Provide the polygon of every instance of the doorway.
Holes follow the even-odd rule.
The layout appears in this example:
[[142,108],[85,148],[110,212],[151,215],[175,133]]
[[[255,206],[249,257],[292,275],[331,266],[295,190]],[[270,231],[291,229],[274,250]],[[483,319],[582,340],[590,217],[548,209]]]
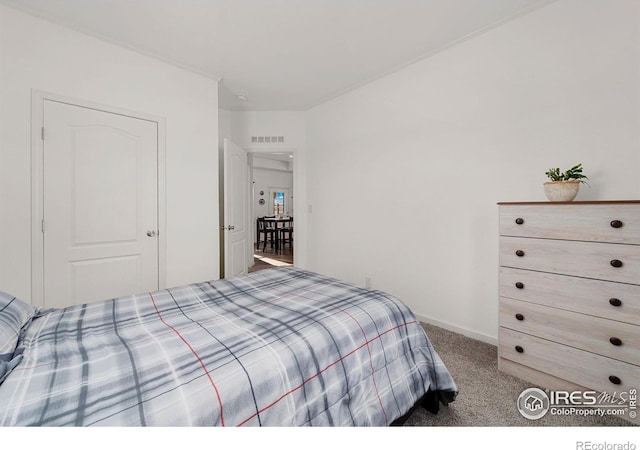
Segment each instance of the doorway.
[[[261,269],[294,265],[295,241],[295,231],[294,182],[294,165],[295,151],[291,150],[250,151],[250,167],[252,192],[250,196],[250,213],[253,224],[253,264],[248,271],[253,272]],[[292,221],[271,223],[270,227],[277,227],[272,235],[258,232],[258,217],[275,217],[282,218],[288,218]]]

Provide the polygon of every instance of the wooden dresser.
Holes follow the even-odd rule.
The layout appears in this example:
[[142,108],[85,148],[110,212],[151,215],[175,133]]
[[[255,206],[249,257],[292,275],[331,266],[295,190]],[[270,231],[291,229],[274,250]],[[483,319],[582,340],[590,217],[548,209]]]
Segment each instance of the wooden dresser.
[[611,201],[607,202],[527,203],[499,203],[500,250],[499,255],[499,369],[542,387],[558,390],[592,390],[609,393],[627,391],[632,388],[640,389],[640,201]]

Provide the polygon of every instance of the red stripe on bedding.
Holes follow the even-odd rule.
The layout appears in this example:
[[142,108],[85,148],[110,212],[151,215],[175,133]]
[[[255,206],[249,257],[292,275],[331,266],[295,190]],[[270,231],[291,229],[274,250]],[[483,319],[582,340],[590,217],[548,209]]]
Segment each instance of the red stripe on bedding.
[[353,316],[346,311],[340,308],[337,308],[342,312],[350,317],[354,321],[357,323],[362,333],[365,340],[369,356],[370,363],[370,367],[372,371],[372,378],[374,387],[376,391],[376,394],[386,422],[388,423],[388,417],[385,410],[381,400],[379,392],[375,378],[371,352],[370,349],[366,334],[359,321]]
[[271,403],[250,416],[238,424],[237,426],[241,426],[243,425],[258,415],[277,404],[287,396],[300,389],[308,382],[316,378],[332,367],[364,347],[369,345],[370,343],[395,330],[402,327],[417,323],[417,321],[412,321],[403,323],[389,329],[379,334],[375,337],[365,342],[340,358],[336,360],[315,374],[304,380],[301,384],[287,392]]
[[185,343],[196,358],[200,364],[208,378],[211,384],[215,391],[219,405],[220,409],[220,416],[221,426],[225,426],[223,412],[223,408],[221,398],[217,387],[205,365],[200,356],[184,337],[182,336],[178,330],[166,322],[159,311],[152,293],[149,292],[153,305],[160,320],[164,325],[168,327]]

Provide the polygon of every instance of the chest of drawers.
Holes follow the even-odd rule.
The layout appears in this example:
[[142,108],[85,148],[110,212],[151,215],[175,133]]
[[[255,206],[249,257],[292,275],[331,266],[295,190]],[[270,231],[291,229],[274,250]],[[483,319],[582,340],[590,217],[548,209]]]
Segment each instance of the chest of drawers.
[[499,203],[499,297],[499,369],[545,388],[560,390],[592,390],[611,393],[640,389],[640,201],[615,201],[611,202],[527,203]]

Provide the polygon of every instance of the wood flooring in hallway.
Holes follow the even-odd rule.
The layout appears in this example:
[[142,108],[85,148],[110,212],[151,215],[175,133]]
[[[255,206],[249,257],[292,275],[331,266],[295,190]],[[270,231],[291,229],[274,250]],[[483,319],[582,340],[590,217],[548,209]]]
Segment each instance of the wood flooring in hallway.
[[281,266],[288,266],[293,265],[293,246],[288,245],[276,252],[275,248],[270,248],[268,245],[263,253],[262,248],[258,248],[254,244],[254,265],[249,268],[249,273],[254,272],[259,270]]

